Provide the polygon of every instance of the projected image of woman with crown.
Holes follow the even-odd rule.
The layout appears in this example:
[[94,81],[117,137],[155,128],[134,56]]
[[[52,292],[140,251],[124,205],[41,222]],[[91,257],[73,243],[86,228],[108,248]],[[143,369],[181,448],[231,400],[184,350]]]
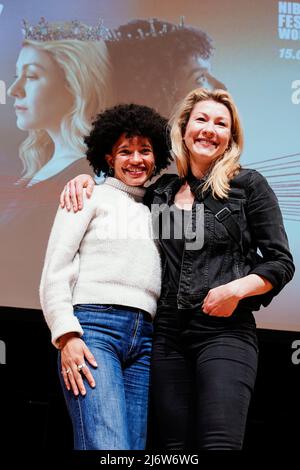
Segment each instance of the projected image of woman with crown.
[[7,93],[15,99],[15,110],[17,118],[17,125],[21,130],[28,131],[28,135],[20,147],[20,156],[24,167],[23,178],[29,186],[55,177],[75,163],[74,171],[87,164],[83,158],[86,149],[82,137],[90,132],[92,119],[109,104],[110,97],[109,84],[110,69],[107,50],[103,37],[105,33],[101,24],[92,29],[76,21],[59,24],[49,24],[43,18],[35,28],[24,23],[25,38],[16,65],[16,78]]
[[[13,179],[4,191],[2,202],[4,209],[1,213],[0,221],[1,231],[1,244],[6,247],[1,264],[10,268],[0,270],[2,290],[1,301],[2,305],[12,305],[21,307],[40,308],[39,300],[37,295],[45,248],[57,206],[57,199],[63,185],[78,173],[92,173],[85,157],[86,147],[82,137],[90,132],[92,119],[110,103],[110,64],[104,39],[105,33],[101,24],[92,28],[77,21],[55,24],[42,20],[35,26],[30,26],[26,23],[24,27],[25,38],[16,65],[16,77],[8,92],[13,98],[18,127],[27,135],[20,146],[19,155],[23,164],[22,178]],[[18,296],[14,295],[17,288]]]

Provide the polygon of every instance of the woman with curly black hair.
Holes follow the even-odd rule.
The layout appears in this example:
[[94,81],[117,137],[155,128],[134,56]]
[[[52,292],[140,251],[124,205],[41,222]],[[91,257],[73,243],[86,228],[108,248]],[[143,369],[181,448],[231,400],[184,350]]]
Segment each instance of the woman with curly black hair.
[[[169,165],[170,161],[168,130],[166,125],[167,121],[152,109],[146,106],[133,104],[116,105],[100,114],[93,124],[93,128],[89,136],[84,139],[87,146],[87,158],[93,168],[95,174],[99,176],[101,172],[105,174],[113,174],[113,169],[110,160],[105,157],[112,152],[112,148],[123,133],[127,138],[138,137],[146,137],[150,140],[155,158],[155,167],[152,176],[158,174]],[[134,185],[138,187],[141,183],[137,180]]]
[[152,320],[155,314],[161,286],[161,268],[159,252],[151,233],[150,211],[142,202],[145,190],[142,186],[154,174],[158,173],[169,164],[169,155],[166,120],[152,109],[145,106],[132,104],[116,106],[101,113],[93,124],[92,132],[85,140],[88,148],[87,157],[96,174],[102,172],[109,175],[103,184],[98,186],[91,198],[84,197],[85,209],[77,214],[58,209],[49,242],[40,287],[41,305],[52,336],[52,343],[60,350],[58,359],[63,390],[73,425],[75,449],[145,449],[146,437],[150,359],[152,340]]

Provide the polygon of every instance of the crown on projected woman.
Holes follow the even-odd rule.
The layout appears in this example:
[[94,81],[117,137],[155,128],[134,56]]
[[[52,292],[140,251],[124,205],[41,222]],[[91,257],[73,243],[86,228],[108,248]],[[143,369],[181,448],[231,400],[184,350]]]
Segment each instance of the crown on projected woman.
[[87,41],[91,41],[108,40],[110,36],[110,32],[103,24],[103,20],[100,20],[96,26],[89,26],[77,20],[63,22],[49,23],[43,16],[35,26],[31,25],[25,20],[23,20],[23,26],[22,31],[25,39],[40,41],[63,40],[69,39]]
[[173,24],[161,21],[153,18],[147,20],[133,20],[132,24],[142,21],[145,23],[145,26],[136,28],[136,31],[132,32],[128,32],[117,30],[108,30],[108,36],[107,40],[111,41],[130,40],[132,39],[137,40],[141,40],[146,39],[149,37],[160,37],[173,32],[184,29],[184,16],[181,16],[179,24]]
[[63,22],[49,23],[43,16],[35,26],[30,25],[28,21],[23,20],[23,26],[22,31],[25,39],[41,41],[55,40],[72,39],[87,41],[95,41],[100,40],[111,41],[115,41],[135,39],[145,39],[149,37],[159,37],[184,28],[184,17],[181,15],[179,24],[162,23],[154,18],[145,21],[150,27],[141,28],[137,28],[135,34],[129,33],[124,33],[119,30],[105,28],[101,19],[95,27],[84,24],[77,20]]

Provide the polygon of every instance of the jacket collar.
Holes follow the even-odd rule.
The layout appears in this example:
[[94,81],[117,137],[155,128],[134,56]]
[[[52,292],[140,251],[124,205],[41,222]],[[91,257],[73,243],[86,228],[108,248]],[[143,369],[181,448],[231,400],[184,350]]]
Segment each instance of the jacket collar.
[[198,180],[190,171],[186,177],[187,178],[181,178],[177,175],[173,175],[173,178],[168,179],[164,184],[161,184],[153,191],[157,194],[167,194],[168,196],[176,194],[182,185],[187,181],[189,183],[192,192],[198,200],[203,200],[203,195],[202,188],[206,181],[208,177],[208,175]]
[[172,175],[173,177],[168,180],[163,184],[161,184],[153,191],[158,194],[167,193],[173,194],[176,193],[184,182],[184,180],[177,175]]
[[186,178],[186,179],[191,189],[191,191],[198,200],[204,199],[203,198],[204,194],[202,189],[208,177],[207,173],[203,178],[199,179],[194,176],[190,170]]

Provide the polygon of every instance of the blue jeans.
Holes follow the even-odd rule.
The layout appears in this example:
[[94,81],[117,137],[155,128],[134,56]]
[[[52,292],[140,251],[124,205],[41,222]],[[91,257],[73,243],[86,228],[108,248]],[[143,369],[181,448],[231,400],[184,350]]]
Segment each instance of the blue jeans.
[[[152,342],[153,327],[150,315],[140,310],[129,307],[106,305],[82,304],[74,307],[74,314],[78,319],[84,331],[83,339],[95,357],[98,367],[89,366],[97,386],[93,389],[86,383],[87,395],[75,397],[72,391],[68,392],[61,377],[61,382],[69,413],[73,424],[74,446],[76,450],[143,450],[146,444],[150,359]],[[59,354],[59,370],[62,368]]]

